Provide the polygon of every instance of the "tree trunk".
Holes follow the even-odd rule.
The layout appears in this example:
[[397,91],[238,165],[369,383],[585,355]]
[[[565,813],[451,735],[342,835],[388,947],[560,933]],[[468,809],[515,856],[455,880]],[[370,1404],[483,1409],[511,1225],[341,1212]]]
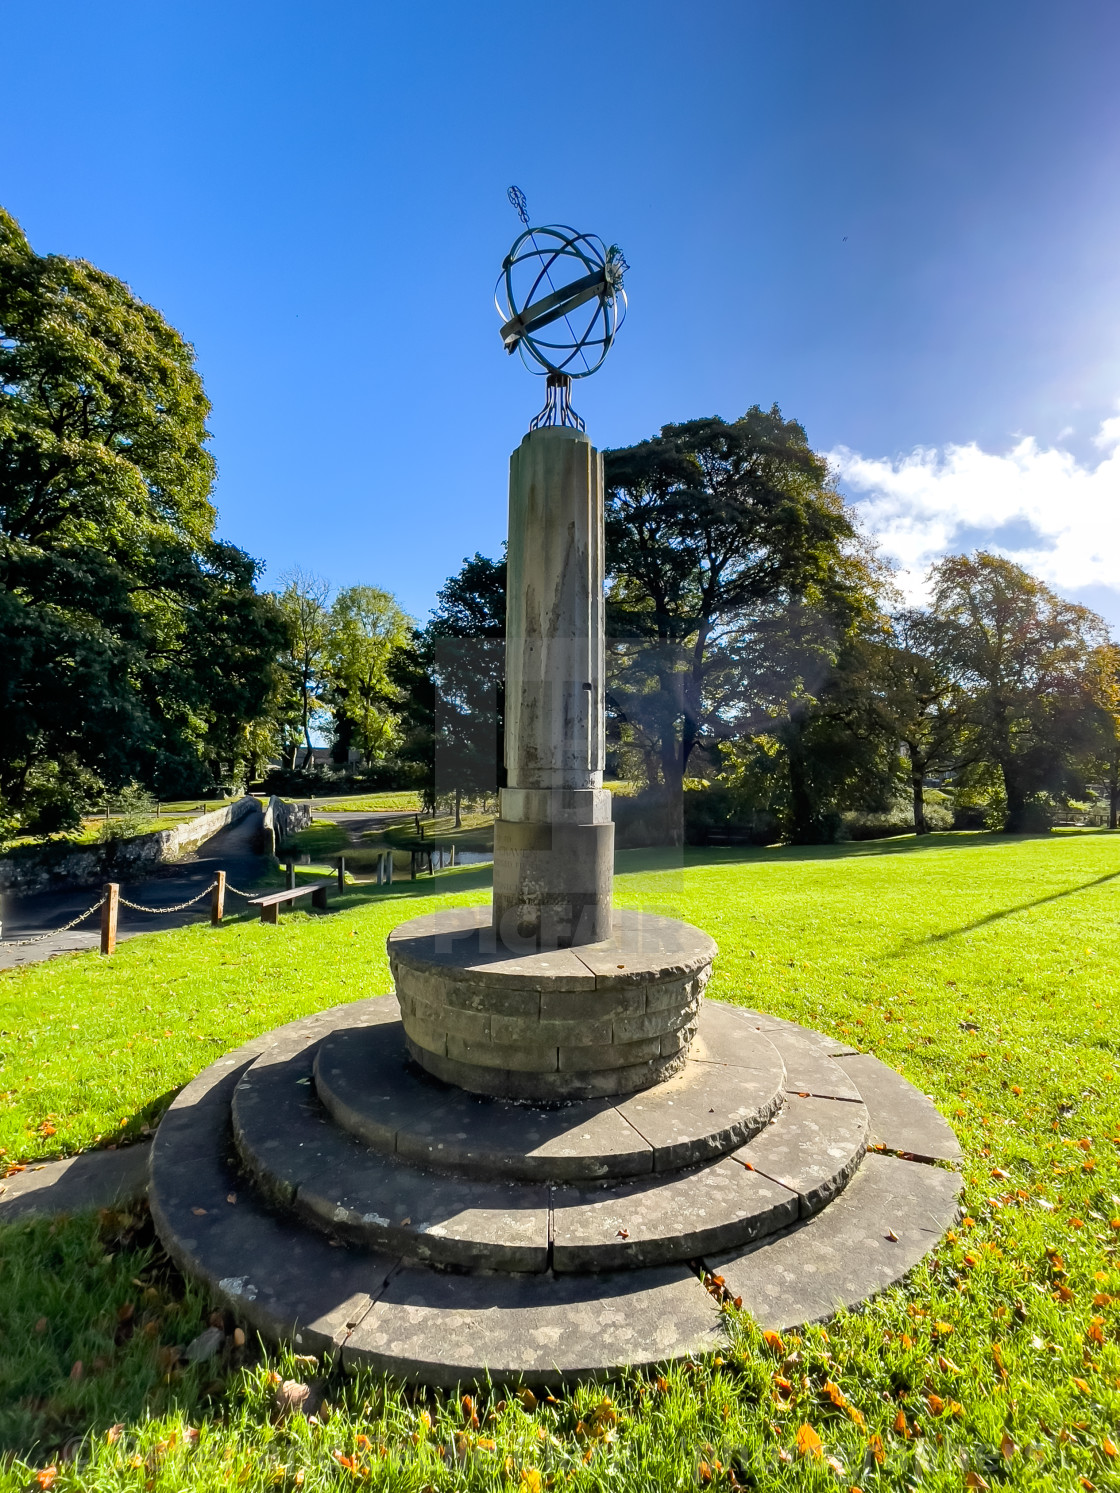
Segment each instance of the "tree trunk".
[[1026,797],[1016,765],[1011,757],[1002,757],[999,762],[1007,803],[1007,810],[1004,828],[1006,833],[1023,833],[1025,827],[1024,822],[1026,803]]
[[455,795],[455,811],[454,820],[456,829],[462,828],[461,809],[462,792],[461,788],[456,788]]
[[913,800],[913,809],[915,832],[918,836],[930,833],[924,812],[924,770],[916,764],[911,754],[911,781]]
[[802,738],[805,727],[805,712],[796,710],[791,712],[787,730],[783,733],[787,755],[790,790],[790,838],[793,843],[812,843],[814,831],[814,808]]
[[1109,830],[1115,830],[1118,826],[1118,810],[1120,810],[1120,750],[1113,753],[1110,763],[1109,782]]

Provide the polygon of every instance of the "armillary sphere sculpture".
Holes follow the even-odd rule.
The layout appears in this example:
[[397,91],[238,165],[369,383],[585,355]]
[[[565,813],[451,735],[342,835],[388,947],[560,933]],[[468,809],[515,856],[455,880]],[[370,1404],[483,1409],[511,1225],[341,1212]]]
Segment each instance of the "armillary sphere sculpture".
[[627,313],[623,277],[629,266],[618,246],[560,224],[531,228],[524,195],[516,186],[507,193],[525,227],[504,259],[495,294],[495,304],[502,318],[501,337],[508,354],[518,351],[529,371],[547,374],[547,404],[529,428],[564,424],[583,431],[584,423],[570,407],[570,380],[589,376],[601,366]]

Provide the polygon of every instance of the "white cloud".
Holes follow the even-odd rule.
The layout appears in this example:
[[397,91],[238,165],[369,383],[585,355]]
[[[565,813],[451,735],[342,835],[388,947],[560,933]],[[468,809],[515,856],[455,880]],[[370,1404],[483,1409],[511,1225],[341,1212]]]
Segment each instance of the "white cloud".
[[1003,456],[985,452],[974,443],[936,449],[918,448],[902,459],[868,458],[841,446],[828,454],[841,483],[885,555],[900,565],[899,584],[911,598],[921,597],[924,572],[940,555],[983,547],[1007,556],[1065,594],[1089,586],[1120,587],[1120,415],[1104,420],[1093,442],[1103,455],[1095,465],[1084,464],[1063,448],[1042,448],[1034,438],[1025,438]]

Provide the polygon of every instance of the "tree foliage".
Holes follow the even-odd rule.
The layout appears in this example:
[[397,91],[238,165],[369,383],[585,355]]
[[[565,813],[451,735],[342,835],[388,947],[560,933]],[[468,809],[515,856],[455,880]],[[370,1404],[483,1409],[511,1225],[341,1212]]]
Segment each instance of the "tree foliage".
[[624,737],[635,743],[645,759],[647,778],[660,784],[667,798],[678,798],[694,752],[768,725],[786,748],[794,818],[805,834],[814,816],[801,748],[811,704],[849,635],[873,615],[877,571],[832,480],[825,460],[811,449],[802,425],[755,406],[734,423],[713,417],[664,427],[658,437],[606,455],[608,596],[612,651],[611,701]]
[[981,551],[974,556],[951,556],[933,565],[931,611],[943,649],[965,698],[964,721],[974,740],[974,757],[993,765],[999,774],[1006,802],[1006,828],[1013,832],[1036,827],[1046,820],[1042,795],[1063,793],[1078,781],[1078,761],[1091,746],[1092,704],[1088,666],[1094,651],[1109,642],[1103,621],[1089,609],[1064,600],[1012,561]]
[[862,640],[856,655],[865,675],[859,685],[867,703],[867,730],[902,748],[901,772],[908,778],[915,832],[921,836],[929,832],[925,806],[925,783],[932,772],[951,771],[969,759],[964,729],[967,698],[948,645],[946,631],[937,615],[912,607],[885,617],[881,633]]
[[421,769],[429,804],[446,797],[454,802],[457,818],[463,798],[490,797],[504,781],[505,563],[475,553],[437,594],[437,603],[425,628],[415,634],[411,648],[398,654],[393,676],[401,692],[402,756]]
[[340,591],[330,609],[327,648],[329,659],[329,699],[334,710],[336,739],[344,752],[353,741],[369,763],[388,755],[397,742],[399,693],[390,676],[390,665],[395,652],[409,643],[414,629],[412,621],[389,593],[367,585],[356,585]]
[[0,703],[5,715],[5,743],[0,766],[0,795],[18,810],[43,782],[77,794],[138,779],[161,791],[192,790],[233,767],[250,725],[266,711],[282,629],[271,602],[254,591],[255,563],[240,550],[214,538],[213,459],[206,448],[208,404],[189,344],[121,281],[80,260],[34,254],[14,219],[0,209],[0,620],[6,645],[0,658]]

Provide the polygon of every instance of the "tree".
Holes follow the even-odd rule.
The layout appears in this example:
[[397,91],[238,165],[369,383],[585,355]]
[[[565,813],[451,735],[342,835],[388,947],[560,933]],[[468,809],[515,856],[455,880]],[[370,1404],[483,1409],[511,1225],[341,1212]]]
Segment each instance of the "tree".
[[329,657],[329,695],[335,707],[336,737],[347,744],[355,736],[367,762],[384,756],[394,743],[399,696],[389,674],[393,653],[410,641],[414,625],[389,593],[361,584],[340,591],[330,610],[327,646]]
[[915,833],[920,836],[930,833],[925,814],[924,784],[929,773],[961,763],[964,697],[946,652],[946,635],[935,617],[919,609],[902,610],[886,619],[884,636],[867,641],[860,649],[868,676],[864,686],[877,725],[905,749],[905,766],[913,807]]
[[1090,658],[1087,671],[1089,693],[1094,709],[1094,732],[1088,760],[1089,768],[1103,773],[1108,793],[1109,807],[1109,829],[1116,830],[1120,819],[1120,645],[1111,641],[1096,648]]
[[[846,633],[874,611],[875,568],[822,458],[810,449],[803,426],[755,406],[734,423],[712,418],[665,426],[659,436],[630,448],[606,453],[609,625],[621,664],[610,684],[615,710],[654,743],[649,760],[667,797],[679,797],[694,749],[742,732],[749,717],[777,709],[785,716],[793,773],[797,777],[797,740],[815,681],[823,679]],[[787,668],[780,680],[772,662],[775,639],[780,639]],[[805,804],[793,814],[806,830],[811,813]]]
[[[327,682],[328,650],[330,631],[328,600],[330,588],[326,581],[295,567],[284,576],[284,589],[278,594],[277,603],[287,629],[287,648],[280,661],[290,682],[305,746],[304,767],[309,766],[313,758],[311,730],[317,714],[323,709]],[[297,744],[293,741],[288,750],[288,766],[294,768]],[[283,720],[289,713],[282,711]]]
[[5,645],[0,657],[0,700],[5,712],[5,743],[0,768],[0,795],[19,810],[38,781],[68,782],[83,794],[99,783],[117,788],[135,777],[164,793],[205,786],[215,761],[231,759],[242,727],[263,715],[274,680],[273,660],[283,633],[271,604],[254,591],[255,563],[239,549],[214,540],[213,461],[206,447],[208,403],[187,342],[122,282],[83,261],[34,254],[14,219],[0,209],[0,603]]
[[948,557],[931,567],[932,615],[944,639],[944,652],[969,700],[964,721],[975,737],[976,755],[997,767],[1006,801],[1005,830],[1015,833],[1039,827],[1048,815],[1044,796],[1064,793],[1075,777],[1077,756],[1085,752],[1091,730],[1090,662],[1094,651],[1108,642],[1106,625],[1093,611],[1062,599],[1015,563],[983,551],[971,556]]
[[411,647],[398,652],[390,672],[401,693],[402,758],[413,761],[425,772],[427,803],[434,806],[437,797],[450,796],[458,824],[463,797],[490,795],[503,780],[506,564],[475,553],[437,594],[437,603],[425,628],[415,634]]

